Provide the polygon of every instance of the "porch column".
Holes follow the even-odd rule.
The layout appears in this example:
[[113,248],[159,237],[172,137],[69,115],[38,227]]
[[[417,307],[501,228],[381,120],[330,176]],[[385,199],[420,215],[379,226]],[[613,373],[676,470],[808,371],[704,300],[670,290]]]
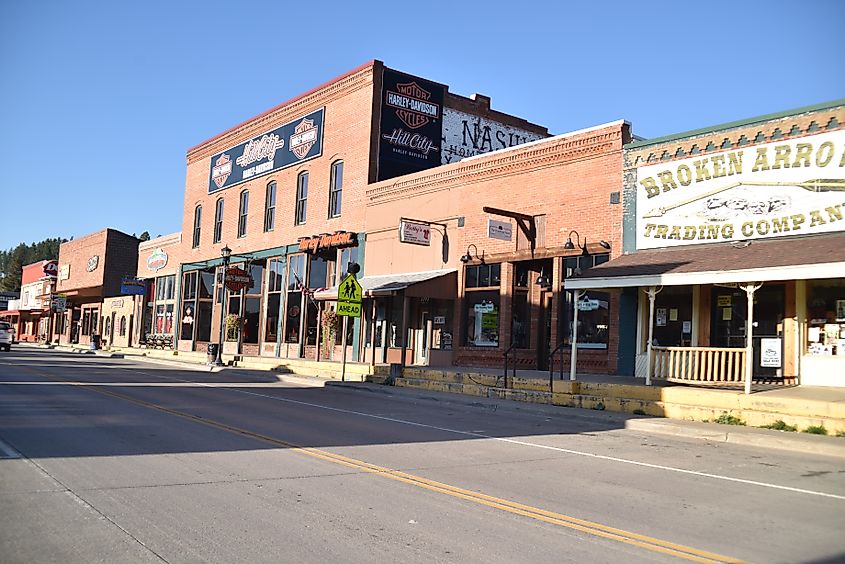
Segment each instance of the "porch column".
[[406,364],[406,354],[408,346],[408,342],[409,337],[408,333],[409,325],[408,318],[410,314],[410,309],[409,298],[403,291],[403,302],[402,325],[402,332],[400,335],[402,336],[401,359],[400,363],[403,368]]
[[762,283],[748,283],[741,286],[747,295],[746,335],[745,360],[744,368],[745,374],[745,394],[749,395],[751,391],[751,384],[753,368],[753,316],[754,294],[762,285]]
[[586,294],[586,290],[575,290],[573,293],[573,319],[571,345],[571,356],[570,361],[571,365],[570,372],[570,381],[576,380],[577,347],[578,313],[579,309],[578,305],[581,298]]
[[644,290],[649,298],[648,338],[646,351],[647,353],[646,376],[646,385],[651,386],[652,366],[654,317],[655,303],[656,296],[662,289],[662,287],[650,286]]

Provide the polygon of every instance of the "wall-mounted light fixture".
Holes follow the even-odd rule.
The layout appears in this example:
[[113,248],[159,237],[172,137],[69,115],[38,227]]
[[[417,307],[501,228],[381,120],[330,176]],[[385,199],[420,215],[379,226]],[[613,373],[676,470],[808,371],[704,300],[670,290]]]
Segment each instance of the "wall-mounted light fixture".
[[[579,233],[572,229],[569,234],[568,239],[564,246],[565,249],[570,250],[574,249],[576,246],[572,240],[572,235],[575,235],[577,243],[577,247],[582,250],[581,256],[585,257],[590,256],[590,252],[587,249],[587,242],[585,237],[582,244]],[[611,244],[604,240],[600,240],[599,245],[605,249],[610,250]]]
[[[482,264],[485,262],[484,257],[484,250],[480,256],[478,254],[478,250],[475,244],[469,244],[467,248],[466,254],[460,257],[460,261],[465,264],[475,259],[479,260]],[[470,249],[474,249],[475,252],[474,257]]]

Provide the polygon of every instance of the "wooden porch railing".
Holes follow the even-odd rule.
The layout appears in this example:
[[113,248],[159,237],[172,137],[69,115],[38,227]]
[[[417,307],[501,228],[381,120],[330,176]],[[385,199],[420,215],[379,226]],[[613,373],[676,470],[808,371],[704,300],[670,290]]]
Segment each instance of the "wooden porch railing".
[[746,350],[741,348],[695,347],[662,347],[656,346],[652,348],[654,354],[653,371],[653,378],[676,382],[687,383],[742,385],[744,381],[744,369],[746,358]]

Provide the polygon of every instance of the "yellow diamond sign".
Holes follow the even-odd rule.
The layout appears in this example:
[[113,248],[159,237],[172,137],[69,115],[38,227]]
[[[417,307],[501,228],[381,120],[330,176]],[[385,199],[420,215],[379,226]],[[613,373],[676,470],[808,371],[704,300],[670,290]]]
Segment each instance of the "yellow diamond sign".
[[361,317],[362,287],[351,273],[343,280],[338,288],[338,299],[337,314],[342,316],[357,317]]

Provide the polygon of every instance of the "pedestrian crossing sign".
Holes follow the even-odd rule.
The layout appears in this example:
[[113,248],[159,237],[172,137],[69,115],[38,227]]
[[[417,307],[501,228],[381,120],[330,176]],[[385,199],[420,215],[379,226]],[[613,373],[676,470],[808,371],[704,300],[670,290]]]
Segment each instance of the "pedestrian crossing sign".
[[337,314],[342,316],[355,317],[361,317],[362,290],[361,286],[352,274],[349,274],[341,283],[338,288],[338,295]]

